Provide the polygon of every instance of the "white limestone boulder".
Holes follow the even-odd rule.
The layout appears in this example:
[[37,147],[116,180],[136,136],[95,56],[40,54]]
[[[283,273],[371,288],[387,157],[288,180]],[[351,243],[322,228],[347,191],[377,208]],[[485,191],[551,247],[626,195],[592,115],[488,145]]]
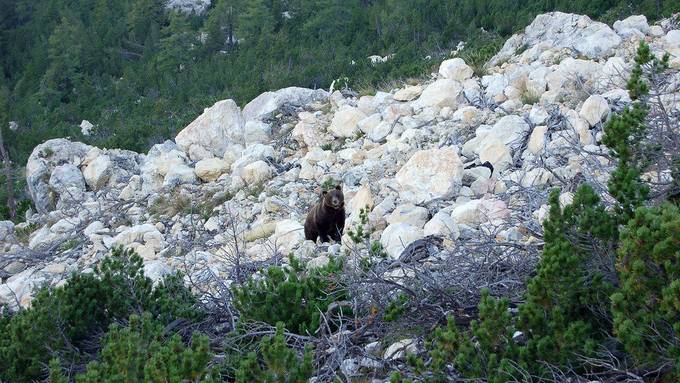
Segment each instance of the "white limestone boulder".
[[435,199],[445,199],[453,197],[460,187],[463,173],[463,165],[455,147],[444,147],[417,151],[398,172],[395,178],[400,188],[400,194],[404,200],[417,204],[426,203]]
[[635,30],[645,35],[650,33],[650,27],[647,20],[646,16],[642,15],[633,15],[623,20],[619,20],[613,23],[613,27],[615,31],[622,35],[628,34],[630,30]]
[[69,191],[67,190],[73,188],[84,191],[86,187],[85,180],[81,172],[78,167],[70,163],[66,163],[55,168],[51,174],[49,181],[49,185],[53,192],[60,195]]
[[468,79],[472,77],[474,71],[467,65],[463,59],[459,58],[454,58],[452,59],[446,60],[441,63],[439,69],[439,76],[445,79],[449,79],[461,82]]
[[86,183],[90,189],[95,191],[99,190],[107,184],[113,170],[114,166],[109,156],[104,154],[97,156],[95,159],[87,163],[82,172]]
[[527,148],[530,152],[534,154],[538,154],[542,153],[545,147],[546,143],[546,135],[548,127],[544,125],[542,126],[536,126],[533,130],[528,141]]
[[388,217],[387,215],[386,221],[390,224],[405,223],[418,228],[422,228],[428,220],[429,213],[426,208],[407,203],[407,204],[398,205]]
[[257,120],[261,120],[269,116],[280,108],[285,105],[300,106],[316,101],[324,101],[330,96],[325,90],[319,89],[314,90],[305,88],[295,87],[289,87],[272,92],[266,92],[258,96],[246,105],[243,109],[243,117],[246,121]]
[[173,167],[169,169],[164,178],[163,184],[162,186],[166,188],[172,188],[184,184],[195,184],[198,180],[195,173],[193,168],[192,168],[187,165],[182,164]]
[[260,185],[272,177],[274,173],[272,168],[265,162],[260,160],[250,164],[243,168],[241,176],[247,185],[253,186]]
[[450,215],[443,211],[438,211],[424,226],[423,232],[425,236],[435,235],[440,236],[454,240],[458,239],[460,235],[460,232],[455,222]]
[[415,354],[417,351],[417,344],[416,340],[412,339],[403,339],[389,346],[384,352],[383,357],[386,360],[397,360],[405,358],[409,354]]
[[456,224],[462,224],[477,228],[479,225],[488,223],[493,225],[497,225],[501,223],[508,217],[510,213],[504,201],[497,199],[476,199],[455,207],[451,212],[451,217]]
[[[55,208],[58,196],[49,185],[52,172],[57,166],[61,166],[67,163],[74,166],[79,165],[83,160],[92,147],[82,143],[76,142],[72,142],[66,139],[60,138],[46,141],[46,142],[35,147],[28,160],[26,166],[26,179],[29,192],[38,213],[45,213]],[[74,186],[80,187],[80,182],[74,182],[77,177],[70,167],[70,176]]]
[[606,119],[609,114],[611,110],[607,101],[603,96],[599,95],[591,95],[583,104],[578,114],[587,121],[591,125],[589,126],[594,126],[599,123]]
[[159,233],[156,235],[162,236],[155,226],[147,223],[130,227],[125,229],[118,234],[114,237],[112,242],[113,246],[128,246],[134,243],[139,243],[143,244],[145,236],[149,233]]
[[408,86],[397,91],[394,95],[394,100],[404,102],[413,100],[417,98],[423,93],[423,88],[420,84],[415,86]]
[[540,44],[555,50],[565,49],[572,49],[579,54],[591,59],[599,59],[610,55],[622,42],[622,38],[606,24],[592,20],[588,16],[557,12],[553,12],[537,15],[533,22],[525,28],[524,33],[516,35],[507,40],[500,52],[490,60],[490,65],[494,66],[513,57],[520,50]]
[[405,248],[411,243],[424,237],[422,229],[410,225],[406,223],[394,223],[396,224],[389,225],[383,232],[381,236],[380,242],[387,253],[392,259],[398,259]]
[[229,164],[221,158],[208,158],[200,161],[196,163],[195,168],[195,172],[198,178],[205,182],[212,182],[218,179],[221,175],[226,173],[229,169]]
[[336,112],[329,128],[329,132],[334,136],[340,138],[349,138],[354,137],[359,130],[358,123],[362,120],[367,117],[361,110],[355,107],[344,105]]
[[192,160],[196,161],[214,156],[219,157],[223,156],[227,147],[231,143],[244,143],[245,122],[238,105],[232,100],[222,100],[205,109],[203,113],[185,128],[176,135],[175,141],[181,150],[188,154]]
[[87,120],[82,120],[81,124],[79,126],[81,130],[81,134],[86,137],[91,135],[94,128],[93,124]]
[[246,145],[254,143],[264,143],[268,142],[271,138],[272,128],[270,124],[260,121],[251,121],[246,122],[244,126],[244,141]]
[[530,128],[529,124],[521,117],[516,115],[510,115],[502,117],[496,124],[495,123],[492,129],[488,131],[487,137],[496,139],[507,145],[513,150],[515,150],[522,146]]
[[187,176],[186,169],[189,169],[193,173],[192,169],[188,167],[188,161],[187,154],[179,149],[179,148],[173,141],[168,141],[153,146],[146,157],[144,158],[140,167],[142,183],[142,193],[147,195],[161,189],[164,184],[170,185],[182,179],[176,178],[172,179],[177,175],[177,171],[169,177],[168,176],[172,169],[181,168],[180,173],[185,173],[182,175]]
[[309,112],[300,112],[298,116],[299,120],[291,133],[291,137],[302,146],[310,148],[320,146],[330,142],[334,139],[330,134],[326,133],[324,128],[322,126],[322,122],[313,114]]
[[347,201],[347,212],[350,221],[359,222],[359,216],[362,209],[368,208],[368,212],[369,214],[375,204],[373,198],[370,188],[364,185],[359,188],[352,198]]
[[439,79],[427,86],[416,102],[423,107],[435,106],[440,108],[447,107],[454,109],[459,105],[458,99],[463,89],[460,83],[456,81],[448,79]]
[[676,47],[680,47],[680,30],[675,29],[670,31],[663,37],[663,41],[667,46],[672,48]]
[[502,172],[511,166],[512,162],[512,153],[510,147],[497,138],[491,137],[482,138],[482,142],[478,149],[480,163],[489,162],[493,165],[495,172]]
[[9,221],[0,221],[0,242],[9,242],[13,237],[14,230],[15,226],[13,222]]
[[279,248],[281,252],[285,254],[289,252],[300,244],[305,241],[304,228],[300,222],[290,219],[286,219],[276,223],[273,239],[276,244]]

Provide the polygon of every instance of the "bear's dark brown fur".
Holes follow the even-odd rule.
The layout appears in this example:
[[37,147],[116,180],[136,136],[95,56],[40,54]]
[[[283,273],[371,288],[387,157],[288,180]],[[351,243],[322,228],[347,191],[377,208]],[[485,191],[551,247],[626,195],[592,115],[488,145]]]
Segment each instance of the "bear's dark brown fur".
[[318,202],[309,212],[306,219],[304,228],[305,230],[305,239],[315,241],[320,237],[322,242],[329,242],[329,237],[337,242],[341,242],[342,233],[344,229],[345,221],[344,196],[340,186],[339,185],[329,191],[323,191]]

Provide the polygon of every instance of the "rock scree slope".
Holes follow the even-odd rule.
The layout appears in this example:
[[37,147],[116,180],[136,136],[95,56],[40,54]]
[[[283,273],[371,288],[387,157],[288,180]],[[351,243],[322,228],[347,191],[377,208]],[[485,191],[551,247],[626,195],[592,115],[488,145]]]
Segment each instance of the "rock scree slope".
[[[72,272],[90,272],[114,246],[132,248],[143,257],[146,274],[156,280],[177,269],[191,276],[199,266],[228,278],[234,238],[239,238],[239,254],[255,261],[291,253],[311,265],[319,265],[324,257],[341,253],[352,243],[346,232],[341,245],[321,246],[304,240],[302,227],[308,208],[318,200],[319,186],[329,180],[342,184],[348,208],[347,230],[359,225],[361,208],[367,207],[372,240],[380,242],[390,258],[398,259],[411,243],[434,236],[446,237],[442,247],[463,246],[481,233],[494,235],[497,240],[531,244],[547,213],[546,192],[559,184],[563,189],[562,201],[570,201],[570,184],[582,179],[605,185],[612,165],[596,155],[607,150],[601,143],[603,122],[631,101],[624,87],[639,41],[647,42],[655,54],[671,53],[671,67],[680,68],[680,33],[669,24],[649,25],[643,16],[635,16],[609,26],[584,16],[555,12],[538,16],[523,32],[510,38],[488,65],[481,79],[460,57],[444,61],[431,81],[360,97],[346,92],[288,88],[260,95],[242,109],[231,100],[222,100],[207,109],[173,139],[154,146],[146,153],[94,147],[60,137],[35,147],[26,165],[26,178],[36,211],[29,213],[25,223],[0,222],[0,303],[15,309],[29,306],[39,286],[61,284]],[[493,174],[481,164],[487,160],[494,166]]]

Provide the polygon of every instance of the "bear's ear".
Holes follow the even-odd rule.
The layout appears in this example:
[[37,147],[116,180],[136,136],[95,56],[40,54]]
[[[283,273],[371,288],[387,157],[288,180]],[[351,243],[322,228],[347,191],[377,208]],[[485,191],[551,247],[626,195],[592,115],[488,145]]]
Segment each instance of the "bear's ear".
[[322,193],[322,195],[326,195],[328,192],[329,191],[323,190]]
[[340,190],[341,192],[342,188],[341,190],[341,185],[337,185],[335,188],[336,190]]

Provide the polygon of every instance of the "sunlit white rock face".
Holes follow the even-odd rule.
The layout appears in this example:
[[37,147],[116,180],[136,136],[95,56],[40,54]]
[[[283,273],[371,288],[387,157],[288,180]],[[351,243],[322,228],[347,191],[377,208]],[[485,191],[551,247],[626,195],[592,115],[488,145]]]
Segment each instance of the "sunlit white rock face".
[[445,147],[447,148],[425,150],[416,152],[400,170],[395,177],[400,187],[400,194],[405,201],[417,203],[425,203],[438,198],[452,198],[459,187],[462,179],[463,165],[454,147]]
[[211,5],[211,0],[168,0],[166,4],[166,8],[174,10],[188,14],[194,13],[199,15],[204,13]]
[[325,100],[329,96],[327,92],[321,89],[311,89],[296,87],[289,87],[272,92],[266,92],[260,95],[243,107],[243,116],[246,121],[256,120],[260,120],[267,117],[284,105],[289,105],[296,106],[308,104],[312,102]]
[[240,109],[233,100],[223,100],[216,103],[211,107],[205,109],[202,115],[196,119],[176,136],[175,140],[178,146],[187,153],[192,160],[197,161],[215,156],[220,157],[224,156],[226,150],[229,144],[234,143],[244,143],[244,136],[245,124]]
[[491,64],[495,65],[510,57],[519,51],[533,48],[542,50],[567,48],[575,50],[579,54],[591,59],[599,59],[607,56],[623,42],[622,37],[606,24],[592,20],[588,16],[571,14],[559,12],[553,12],[537,16],[533,22],[525,28],[524,33],[515,35],[507,41],[499,53],[492,59]]

